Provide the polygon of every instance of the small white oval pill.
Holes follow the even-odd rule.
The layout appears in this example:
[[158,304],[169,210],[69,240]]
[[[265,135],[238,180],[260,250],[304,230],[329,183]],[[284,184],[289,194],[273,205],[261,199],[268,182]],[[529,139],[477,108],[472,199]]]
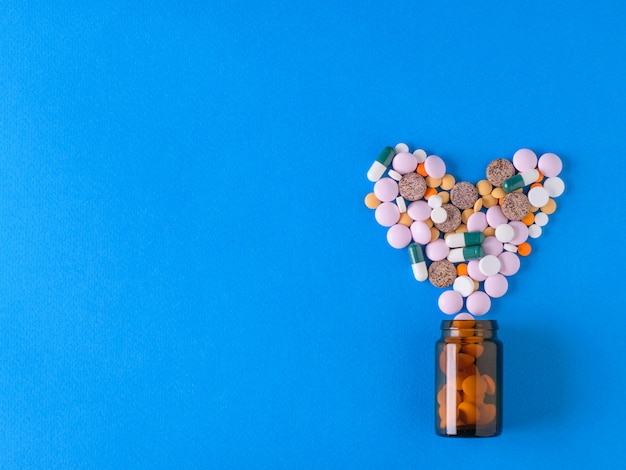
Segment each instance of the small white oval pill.
[[460,276],[455,279],[453,285],[453,289],[458,292],[464,297],[469,296],[474,290],[474,281],[468,276]]
[[531,238],[536,238],[540,237],[542,233],[542,227],[536,224],[531,224],[528,229],[530,239]]
[[491,255],[487,255],[481,259],[480,259],[478,267],[481,273],[486,276],[493,276],[499,272],[501,267],[501,263],[497,256]]
[[402,175],[398,172],[392,169],[391,168],[388,172],[388,176],[397,181],[401,181],[400,180],[402,177]]
[[436,207],[438,208],[433,209],[431,213],[431,220],[435,223],[443,223],[445,222],[447,218],[447,214],[446,210],[442,207]]
[[403,213],[407,211],[407,208],[406,203],[403,197],[402,196],[398,196],[396,199],[396,205],[398,206],[400,213]]
[[403,143],[399,143],[395,146],[395,151],[397,155],[397,153],[408,152],[409,150],[409,148],[407,144]]
[[437,195],[433,195],[427,201],[429,206],[434,209],[442,206],[443,202],[441,196]]
[[559,196],[564,193],[565,186],[563,180],[556,176],[554,177],[550,177],[545,180],[543,184],[544,187],[547,191],[550,197],[554,198]]
[[513,227],[508,224],[502,224],[497,227],[495,231],[495,235],[497,240],[503,243],[507,243],[511,241],[515,234]]
[[427,152],[422,149],[416,149],[413,153],[413,154],[416,158],[418,162],[419,163],[420,163],[424,162],[427,157]]
[[531,188],[528,193],[528,199],[533,206],[537,207],[541,207],[545,206],[548,202],[550,197],[548,191],[544,187],[539,186]]
[[539,212],[535,214],[534,220],[535,224],[541,227],[546,226],[549,220],[549,216],[543,212]]
[[511,243],[506,243],[503,245],[503,249],[506,251],[514,253],[517,253],[518,250],[516,245],[510,244]]

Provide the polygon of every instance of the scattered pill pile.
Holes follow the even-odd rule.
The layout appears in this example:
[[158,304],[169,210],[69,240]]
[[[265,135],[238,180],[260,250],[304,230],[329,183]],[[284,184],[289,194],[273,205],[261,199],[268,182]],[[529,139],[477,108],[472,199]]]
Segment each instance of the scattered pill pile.
[[497,365],[498,345],[475,334],[474,321],[466,320],[454,320],[457,336],[446,337],[444,341],[437,344],[438,363],[440,371],[437,375],[439,380],[436,385],[437,395],[438,434],[488,436],[495,435],[498,431],[497,418],[501,393],[497,388],[496,379],[498,375]]
[[384,147],[366,175],[374,185],[373,191],[365,196],[365,206],[374,210],[376,222],[387,228],[387,241],[394,248],[408,250],[415,280],[422,281],[428,280],[438,288],[452,288],[439,295],[438,304],[441,311],[458,319],[467,319],[486,314],[491,307],[491,299],[502,297],[508,290],[507,277],[514,275],[520,268],[520,256],[528,256],[533,248],[528,240],[540,237],[552,214],[557,210],[555,199],[564,192],[565,186],[559,175],[562,169],[561,159],[555,153],[546,153],[538,157],[531,149],[521,149],[515,152],[511,160],[499,158],[488,164],[485,178],[474,184],[465,181],[457,182],[451,174],[446,173],[446,164],[438,155],[429,155],[421,148],[411,152],[406,144],[401,143],[393,147]]

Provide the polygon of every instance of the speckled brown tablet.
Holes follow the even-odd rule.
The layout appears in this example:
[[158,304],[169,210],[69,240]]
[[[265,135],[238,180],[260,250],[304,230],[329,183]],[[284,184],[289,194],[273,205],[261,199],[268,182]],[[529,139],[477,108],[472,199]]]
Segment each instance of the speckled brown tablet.
[[428,270],[429,278],[430,281],[434,286],[442,288],[448,287],[452,285],[457,276],[457,272],[454,264],[447,260],[443,260],[439,261],[434,261],[430,266]]
[[508,160],[501,158],[493,161],[489,164],[487,168],[486,173],[487,178],[492,185],[497,186],[501,186],[504,180],[511,177],[515,175],[515,169],[512,163]]
[[445,221],[441,223],[436,223],[434,224],[436,228],[445,233],[452,232],[458,228],[462,221],[461,213],[459,209],[455,205],[451,204],[443,204],[442,207],[447,213],[447,217]]
[[426,182],[422,176],[415,172],[411,172],[402,176],[399,182],[399,191],[401,196],[405,199],[411,201],[416,201],[422,198],[427,188]]
[[523,219],[529,212],[530,208],[530,203],[527,196],[520,192],[515,192],[505,195],[501,208],[503,213],[509,220],[516,221]]
[[450,199],[453,204],[460,209],[463,210],[473,207],[478,198],[478,193],[475,186],[468,182],[457,182],[450,191]]

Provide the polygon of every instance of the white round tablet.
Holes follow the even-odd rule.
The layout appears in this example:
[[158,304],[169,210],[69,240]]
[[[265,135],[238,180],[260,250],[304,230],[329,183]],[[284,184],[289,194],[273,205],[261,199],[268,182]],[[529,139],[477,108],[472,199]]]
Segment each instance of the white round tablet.
[[470,295],[474,290],[474,283],[472,279],[468,276],[460,276],[455,279],[453,286],[453,289],[462,295],[462,297],[466,297]]
[[535,214],[534,220],[535,224],[541,227],[545,226],[548,222],[550,217],[546,214],[542,212],[539,212]]
[[563,180],[561,178],[554,176],[556,177],[550,177],[545,180],[543,184],[544,187],[547,191],[550,197],[557,197],[561,195],[564,191],[565,187]]
[[442,206],[443,202],[441,197],[437,195],[433,195],[427,200],[428,204],[431,208],[435,209]]
[[418,162],[419,163],[420,163],[424,162],[427,156],[427,153],[422,149],[416,149],[413,153],[413,154],[416,158]]
[[441,206],[432,210],[431,214],[431,218],[434,223],[441,223],[445,222],[447,218],[447,214],[446,210],[442,207]]
[[532,238],[536,238],[540,237],[542,233],[542,227],[536,224],[533,224],[529,226],[529,237]]
[[481,273],[486,276],[492,276],[498,273],[501,267],[501,263],[498,257],[493,255],[487,255],[479,260],[478,268]]
[[507,224],[500,224],[495,231],[495,236],[497,240],[503,243],[507,243],[511,241],[514,237],[515,233],[514,229],[511,225]]
[[409,150],[409,148],[407,144],[403,143],[399,143],[395,146],[395,150],[396,154],[406,152],[410,151]]
[[550,197],[548,191],[544,187],[539,186],[531,188],[528,193],[528,198],[531,204],[536,207],[541,207],[545,206],[548,202]]

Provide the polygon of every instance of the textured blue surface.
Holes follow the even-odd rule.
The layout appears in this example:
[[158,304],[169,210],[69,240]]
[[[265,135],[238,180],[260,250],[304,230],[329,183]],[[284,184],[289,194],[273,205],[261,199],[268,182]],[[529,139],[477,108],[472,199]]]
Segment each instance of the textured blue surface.
[[[8,2],[0,9],[0,468],[466,468],[469,457],[483,468],[623,468],[625,366],[623,318],[624,215],[622,175],[626,169],[626,36],[623,28],[626,6],[617,2],[392,2],[112,2]],[[441,155],[458,178],[477,181],[490,161],[524,147],[561,154],[567,190],[543,235],[488,317],[499,321],[505,348],[505,427],[501,438],[457,441],[436,437],[433,430],[433,347],[443,315],[436,309],[436,288],[413,281],[405,252],[392,249],[361,198],[372,188],[364,175],[381,147],[403,141]]]

